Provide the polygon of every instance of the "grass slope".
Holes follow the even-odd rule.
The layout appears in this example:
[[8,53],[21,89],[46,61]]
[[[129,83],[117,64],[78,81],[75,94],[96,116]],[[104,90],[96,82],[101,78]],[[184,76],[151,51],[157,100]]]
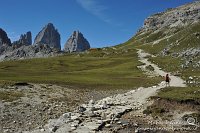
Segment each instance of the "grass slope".
[[195,101],[196,103],[200,103],[200,88],[198,87],[183,87],[185,88],[179,87],[169,87],[171,88],[166,88],[161,90],[158,94],[158,97],[161,98],[170,100],[174,100],[179,102],[190,101]]
[[[200,48],[200,36],[199,38],[200,32],[200,23],[196,23],[183,28],[182,28],[167,30],[168,29],[163,29],[161,33],[161,31],[157,33],[152,33],[148,36],[142,39],[143,42],[147,42],[147,44],[145,45],[137,45],[136,47],[140,48],[150,53],[155,55],[159,55],[164,48],[170,48],[168,53],[176,53],[184,51],[187,49],[192,48]],[[186,70],[187,69],[182,70],[181,65],[182,62],[183,64],[183,60],[180,58],[173,58],[173,57],[169,55],[167,56],[158,56],[150,59],[160,65],[160,67],[167,70],[168,71],[174,72],[179,71],[183,74],[181,75],[185,77],[196,75],[194,76],[200,76],[200,68],[194,69],[192,71],[192,67],[190,67]],[[196,57],[196,60],[200,60],[200,57]],[[163,35],[164,34],[167,36],[163,37]],[[188,73],[192,73],[189,76]],[[157,43],[154,42],[157,41]],[[159,41],[157,40],[160,39]],[[152,41],[147,41],[150,40]]]
[[136,50],[132,49],[132,50],[128,52],[118,51],[111,48],[105,48],[103,49],[98,49],[95,51],[91,51],[87,53],[74,54],[70,54],[63,56],[55,57],[51,58],[35,59],[15,61],[8,61],[0,63],[0,79],[2,83],[13,81],[29,82],[38,83],[44,83],[63,84],[81,88],[111,89],[115,88],[118,89],[129,89],[141,86],[150,86],[160,81],[160,78],[149,78],[143,74],[143,72],[136,67],[141,64],[137,58]]
[[[155,55],[155,57],[151,57],[150,60],[151,61],[158,65],[159,67],[168,72],[172,72],[173,74],[177,74],[187,81],[187,83],[190,82],[199,82],[200,84],[200,69],[199,67],[195,68],[191,65],[187,68],[182,69],[181,64],[183,64],[187,58],[190,59],[191,57],[186,57],[185,59],[184,59],[180,57],[175,57],[171,56],[170,53],[176,53],[184,51],[187,49],[192,48],[200,48],[200,23],[195,23],[193,24],[185,27],[173,28],[166,28],[159,31],[150,31],[141,33],[137,33],[134,37],[129,40],[124,44],[121,44],[117,46],[116,47],[120,49],[128,49],[137,48],[142,49],[147,52],[151,54]],[[178,101],[191,100],[200,101],[199,85],[192,84],[188,84],[189,87],[185,88],[168,88],[160,91],[157,96],[164,99],[168,99]],[[163,56],[159,54],[165,49],[163,48],[165,48],[169,48],[169,54],[169,55]],[[200,61],[200,56],[196,56],[198,57],[192,57],[192,58],[195,58],[192,60]],[[194,78],[193,80],[189,80],[190,75]]]

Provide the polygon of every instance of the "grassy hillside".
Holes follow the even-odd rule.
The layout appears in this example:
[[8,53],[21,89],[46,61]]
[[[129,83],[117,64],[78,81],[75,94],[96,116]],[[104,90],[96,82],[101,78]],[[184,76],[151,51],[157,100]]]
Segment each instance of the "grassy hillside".
[[[137,48],[142,49],[147,52],[152,54],[156,56],[152,58],[150,60],[155,63],[159,65],[160,67],[166,71],[171,72],[174,74],[177,74],[186,80],[189,80],[189,77],[195,77],[195,84],[192,84],[192,86],[200,86],[200,64],[197,62],[200,62],[200,55],[192,54],[192,50],[190,49],[200,49],[200,23],[194,23],[194,24],[186,26],[187,27],[171,28],[165,28],[158,31],[150,31],[136,34],[135,36],[128,41],[127,41],[125,45],[119,45],[116,47],[120,48],[125,49],[123,48],[129,49],[133,47]],[[183,53],[188,50],[187,55]],[[166,51],[164,55],[164,53],[165,49]]]
[[[157,96],[162,99],[166,99],[179,102],[186,101],[193,101],[199,103],[200,99],[199,86],[200,88],[200,67],[195,66],[200,60],[200,55],[181,55],[181,53],[189,49],[200,49],[200,23],[196,23],[185,27],[173,28],[168,28],[162,29],[158,31],[151,31],[140,33],[138,33],[132,38],[124,44],[119,44],[121,45],[115,46],[119,49],[131,49],[135,48],[142,49],[147,52],[151,54],[155,55],[155,57],[151,57],[150,60],[166,71],[179,76],[186,80],[188,87],[184,88],[172,88],[172,87],[164,89],[159,92]],[[189,61],[190,63],[185,67],[181,67]],[[168,49],[167,53],[163,54],[164,49]]]
[[158,97],[161,98],[165,99],[178,101],[181,102],[193,101],[197,103],[200,103],[200,88],[198,87],[184,87],[186,88],[178,87],[170,87],[172,88],[163,89],[158,93]]
[[149,78],[143,74],[143,72],[136,67],[141,64],[137,58],[136,50],[127,51],[123,52],[122,50],[115,50],[112,48],[105,48],[103,49],[98,49],[86,53],[72,54],[68,54],[63,56],[50,58],[36,59],[25,60],[15,61],[8,61],[0,63],[0,80],[4,83],[12,81],[30,82],[37,83],[52,83],[68,85],[80,88],[97,88],[110,89],[114,88],[119,89],[130,89],[135,87],[144,86],[150,86],[155,83],[160,81],[160,78]]
[[[200,119],[200,115],[199,111],[200,107],[199,105],[200,101],[200,88],[198,87],[184,87],[186,88],[178,87],[169,87],[171,88],[166,88],[162,89],[158,92],[157,96],[154,96],[151,98],[155,100],[153,104],[146,109],[143,113],[148,115],[151,114],[151,116],[155,117],[156,118],[158,117],[163,119],[166,120],[173,120],[177,115],[177,111],[178,113],[180,116],[177,117],[183,117],[188,116],[187,115],[186,113],[185,115],[183,112],[188,113],[188,114],[190,117],[192,116],[197,119],[198,122]],[[179,114],[183,113],[183,116],[182,116]]]

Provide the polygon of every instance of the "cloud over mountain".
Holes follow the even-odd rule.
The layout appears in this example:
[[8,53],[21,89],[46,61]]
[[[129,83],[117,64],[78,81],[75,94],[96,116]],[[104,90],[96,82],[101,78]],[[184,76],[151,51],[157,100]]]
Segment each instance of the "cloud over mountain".
[[110,23],[111,21],[111,19],[107,16],[105,12],[108,8],[109,7],[107,7],[99,2],[100,1],[94,0],[76,0],[77,3],[84,9],[90,13],[94,15],[105,22]]

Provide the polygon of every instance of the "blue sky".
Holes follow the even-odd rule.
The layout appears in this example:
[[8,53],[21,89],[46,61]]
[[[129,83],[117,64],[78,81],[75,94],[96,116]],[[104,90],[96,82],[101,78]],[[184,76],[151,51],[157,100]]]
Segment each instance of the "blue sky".
[[61,43],[62,47],[74,30],[78,30],[81,31],[90,43],[92,47],[101,47],[114,45],[122,43],[126,41],[134,35],[137,31],[143,24],[144,19],[150,15],[158,12],[166,10],[168,8],[176,7],[189,2],[191,2],[194,0],[0,0],[0,28],[3,28],[8,34],[12,41],[19,39],[20,34],[30,31],[32,32],[33,40],[38,32],[49,22],[53,23],[58,30],[61,35]]

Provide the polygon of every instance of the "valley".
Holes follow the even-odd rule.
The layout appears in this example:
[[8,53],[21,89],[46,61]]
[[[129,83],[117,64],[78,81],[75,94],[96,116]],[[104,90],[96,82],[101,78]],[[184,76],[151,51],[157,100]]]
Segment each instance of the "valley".
[[[19,40],[11,42],[4,30],[0,28],[0,117],[0,132],[5,133],[66,133],[70,132],[79,133],[88,133],[92,132],[107,133],[147,133],[171,133],[175,132],[180,133],[196,133],[200,132],[200,22],[200,1],[195,1],[176,8],[171,8],[164,11],[152,15],[145,19],[144,24],[132,38],[125,42],[114,46],[98,48],[91,48],[90,44],[80,31],[74,31],[66,42],[63,51],[61,48],[59,32],[52,23],[48,23],[36,36],[33,45],[32,42],[31,31],[21,35]],[[171,81],[167,88],[165,81],[166,74],[169,74]]]

